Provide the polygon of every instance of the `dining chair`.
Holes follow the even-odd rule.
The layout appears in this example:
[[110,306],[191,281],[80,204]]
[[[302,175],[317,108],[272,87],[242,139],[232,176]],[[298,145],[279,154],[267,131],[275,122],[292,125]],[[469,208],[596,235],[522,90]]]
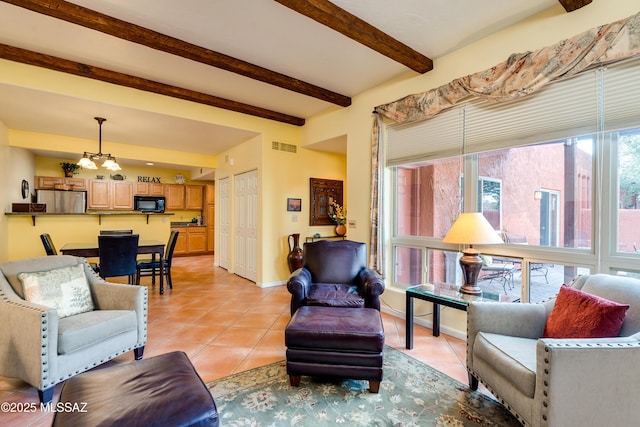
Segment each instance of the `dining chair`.
[[[40,235],[47,256],[54,256],[58,255],[58,253],[52,240],[52,239],[48,233],[44,233]],[[97,273],[99,269],[97,264],[94,262],[89,262],[89,264],[93,270]]]
[[44,233],[40,235],[45,251],[48,256],[54,256],[58,254],[54,244],[49,234],[48,233]]
[[100,235],[129,235],[133,234],[133,230],[129,229],[130,230],[100,230]]
[[[164,263],[164,271],[167,284],[170,289],[172,289],[171,268],[173,255],[179,233],[180,231],[172,230],[169,237],[168,242],[165,248]],[[155,277],[160,271],[160,260],[152,259],[141,260],[137,263],[136,280],[135,284],[140,285],[140,277],[145,277],[152,276],[152,284],[155,284]]]
[[129,276],[128,283],[135,284],[135,277],[137,269],[137,257],[139,238],[139,234],[125,235],[98,235],[99,251],[99,265],[100,269],[99,274],[103,279],[109,277]]

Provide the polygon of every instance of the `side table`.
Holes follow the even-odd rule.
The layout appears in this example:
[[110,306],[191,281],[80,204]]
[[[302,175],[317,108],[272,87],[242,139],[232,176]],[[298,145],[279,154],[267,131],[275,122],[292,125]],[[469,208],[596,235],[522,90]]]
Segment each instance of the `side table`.
[[433,283],[435,284],[419,285],[406,288],[406,349],[413,349],[413,332],[414,298],[427,301],[433,303],[433,327],[432,325],[433,336],[440,336],[440,306],[442,305],[456,309],[466,311],[470,301],[486,301],[503,302],[507,303],[512,302],[517,302],[521,299],[515,296],[484,291],[482,295],[478,296],[459,293],[459,287],[455,285],[443,283]]

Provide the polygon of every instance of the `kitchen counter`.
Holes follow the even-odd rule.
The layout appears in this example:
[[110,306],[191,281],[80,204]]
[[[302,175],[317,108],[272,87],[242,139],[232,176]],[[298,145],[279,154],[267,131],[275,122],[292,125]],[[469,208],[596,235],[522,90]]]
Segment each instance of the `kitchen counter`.
[[172,227],[170,228],[195,227],[207,227],[204,225],[198,225],[197,223],[187,222],[171,222],[170,226]]

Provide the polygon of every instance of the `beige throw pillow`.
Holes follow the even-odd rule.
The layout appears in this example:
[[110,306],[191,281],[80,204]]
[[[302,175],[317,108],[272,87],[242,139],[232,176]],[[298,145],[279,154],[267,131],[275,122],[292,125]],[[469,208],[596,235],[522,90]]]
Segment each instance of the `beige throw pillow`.
[[94,310],[94,305],[82,263],[74,266],[68,266],[40,272],[20,272],[17,276],[22,283],[26,300],[56,309],[60,318]]

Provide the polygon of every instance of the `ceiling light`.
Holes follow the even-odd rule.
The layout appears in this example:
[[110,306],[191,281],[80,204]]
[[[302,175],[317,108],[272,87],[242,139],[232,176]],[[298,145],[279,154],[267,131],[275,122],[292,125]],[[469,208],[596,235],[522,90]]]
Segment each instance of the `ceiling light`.
[[102,167],[112,171],[119,171],[121,168],[116,161],[115,157],[110,154],[104,154],[101,152],[102,136],[102,123],[107,119],[100,117],[95,117],[95,119],[99,124],[99,149],[98,153],[84,152],[83,156],[77,164],[81,167],[87,169],[97,169],[95,161],[103,161]]

